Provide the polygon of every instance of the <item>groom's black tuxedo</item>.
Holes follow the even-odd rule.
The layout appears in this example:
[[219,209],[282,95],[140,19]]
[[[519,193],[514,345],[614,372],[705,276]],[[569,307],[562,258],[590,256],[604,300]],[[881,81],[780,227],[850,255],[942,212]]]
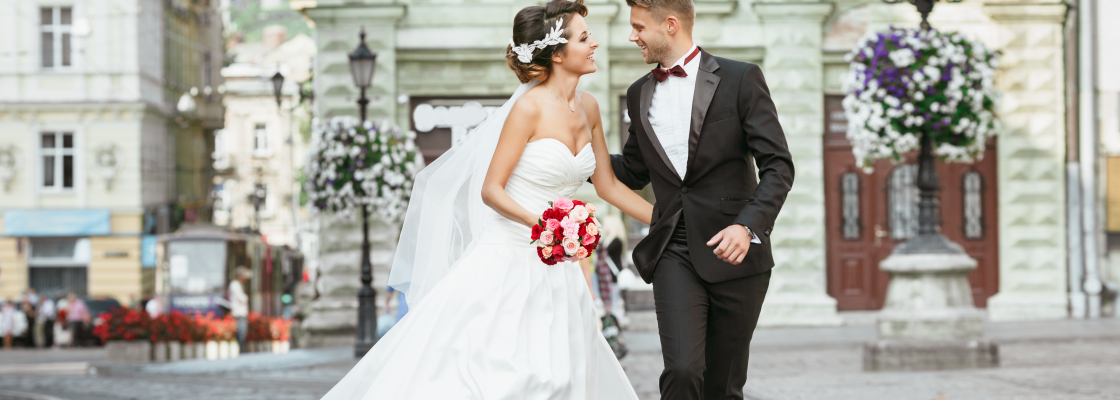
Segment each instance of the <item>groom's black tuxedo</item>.
[[[702,51],[695,84],[688,138],[687,168],[684,177],[679,176],[647,117],[657,84],[651,73],[637,80],[627,91],[627,107],[631,122],[629,136],[620,155],[611,155],[612,167],[619,180],[636,191],[652,182],[656,201],[649,233],[633,250],[633,261],[643,279],[653,285],[665,367],[660,379],[662,399],[743,399],[749,346],[774,265],[769,238],[775,220],[793,182],[794,168],[783,132],[762,73],[757,65],[715,57]],[[706,242],[721,230],[735,223],[748,227],[762,242],[752,244],[742,263],[736,266],[717,258]]]
[[[678,176],[649,122],[648,113],[656,82],[650,73],[634,82],[627,91],[628,112],[632,122],[622,155],[612,155],[612,166],[619,180],[636,191],[652,182],[656,199],[649,235],[637,245],[633,253],[634,263],[644,280],[651,283],[657,263],[681,217],[685,219],[688,247],[697,274],[707,282],[718,282],[754,275],[768,270],[774,266],[769,238],[777,215],[793,182],[794,168],[784,135],[762,73],[757,65],[720,58],[702,51],[692,108],[687,172],[683,178]],[[746,226],[760,239],[761,245],[753,243],[743,262],[737,267],[720,260],[705,243],[721,230],[735,223]],[[758,168],[757,181],[752,157]]]

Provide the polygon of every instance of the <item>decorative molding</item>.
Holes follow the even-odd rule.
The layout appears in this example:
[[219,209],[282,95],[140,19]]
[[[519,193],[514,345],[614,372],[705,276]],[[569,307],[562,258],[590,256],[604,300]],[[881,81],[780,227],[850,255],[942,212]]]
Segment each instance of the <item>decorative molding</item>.
[[710,15],[721,16],[730,15],[737,9],[738,1],[732,0],[698,0],[694,2],[695,14],[698,16],[712,16]]
[[[765,59],[767,51],[765,47],[733,47],[703,46],[704,50],[710,52],[718,57],[759,64]],[[635,49],[626,51],[611,51],[609,55],[609,60],[614,70],[614,63],[638,63],[644,66],[646,64],[640,52]],[[643,67],[648,70],[653,67]]]
[[602,3],[587,3],[585,4],[588,9],[588,15],[586,18],[589,23],[602,22],[612,22],[617,16],[620,9],[618,3],[608,2]]
[[1022,22],[1047,23],[1064,24],[1068,7],[1065,3],[1053,2],[1051,3],[986,3],[983,7],[984,11],[994,20],[998,22]]
[[12,181],[16,177],[21,165],[21,159],[19,149],[11,144],[0,145],[0,182],[5,192],[10,191],[10,185]]
[[799,22],[815,22],[819,24],[823,23],[828,16],[833,12],[834,7],[832,3],[820,3],[812,2],[798,3],[756,2],[752,5],[754,10],[765,23],[798,21]]
[[404,17],[407,12],[407,5],[365,5],[349,4],[345,6],[318,6],[314,8],[306,8],[302,11],[317,24],[338,24],[344,21],[357,23],[389,20],[395,23]]

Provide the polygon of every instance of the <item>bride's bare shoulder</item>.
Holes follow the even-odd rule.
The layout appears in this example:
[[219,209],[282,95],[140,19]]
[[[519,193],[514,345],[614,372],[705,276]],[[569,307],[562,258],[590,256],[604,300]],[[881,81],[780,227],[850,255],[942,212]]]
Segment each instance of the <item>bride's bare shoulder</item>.
[[599,117],[600,111],[598,100],[590,93],[583,90],[576,90],[581,100],[581,103],[585,110],[589,119],[594,119]]
[[530,89],[517,100],[510,109],[510,113],[508,119],[527,120],[534,121],[540,119],[542,108],[538,91]]

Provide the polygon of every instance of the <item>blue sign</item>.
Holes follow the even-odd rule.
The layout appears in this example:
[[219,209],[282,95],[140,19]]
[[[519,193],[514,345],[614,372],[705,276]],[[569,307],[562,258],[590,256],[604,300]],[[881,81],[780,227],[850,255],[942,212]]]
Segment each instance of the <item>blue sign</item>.
[[3,235],[21,237],[79,236],[98,236],[109,235],[111,231],[109,210],[95,209],[61,210],[37,210],[7,210],[3,212]]
[[154,235],[145,235],[141,237],[141,259],[142,267],[148,268],[155,267],[157,263],[156,252],[157,237]]

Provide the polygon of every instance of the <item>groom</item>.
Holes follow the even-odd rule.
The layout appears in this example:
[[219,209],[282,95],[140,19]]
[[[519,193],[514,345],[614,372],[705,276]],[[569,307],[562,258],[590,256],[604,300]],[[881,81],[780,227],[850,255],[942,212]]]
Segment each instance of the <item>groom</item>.
[[747,373],[749,345],[769,283],[773,261],[769,238],[777,215],[792,185],[795,169],[764,78],[757,65],[715,57],[696,46],[691,38],[695,12],[692,0],[628,0],[632,30],[629,40],[640,46],[645,62],[659,66],[632,84],[627,92],[627,109],[632,123],[621,155],[611,155],[612,168],[619,179],[635,191],[652,182],[656,199],[649,235],[635,247],[632,258],[643,279],[652,283],[665,367],[659,381],[662,399],[742,399]]

